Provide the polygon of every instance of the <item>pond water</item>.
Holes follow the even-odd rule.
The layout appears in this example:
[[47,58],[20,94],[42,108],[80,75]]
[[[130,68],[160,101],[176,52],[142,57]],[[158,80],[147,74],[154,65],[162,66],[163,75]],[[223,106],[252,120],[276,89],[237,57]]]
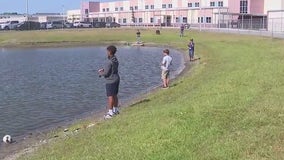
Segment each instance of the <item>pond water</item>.
[[[18,136],[30,133],[36,130],[53,126],[70,121],[75,119],[104,109],[106,105],[106,100],[104,84],[104,80],[97,75],[97,69],[101,68],[106,60],[106,54],[105,47],[84,47],[80,48],[58,48],[24,49],[0,49],[0,137],[9,134],[13,136]],[[148,92],[152,88],[161,84],[160,73],[160,66],[163,48],[149,47],[130,47],[124,46],[118,48],[117,56],[120,62],[119,70],[121,78],[121,83],[119,97],[123,102],[128,101],[142,93]],[[171,50],[171,55],[174,59],[172,68],[176,75],[183,67],[182,55],[175,50]]]

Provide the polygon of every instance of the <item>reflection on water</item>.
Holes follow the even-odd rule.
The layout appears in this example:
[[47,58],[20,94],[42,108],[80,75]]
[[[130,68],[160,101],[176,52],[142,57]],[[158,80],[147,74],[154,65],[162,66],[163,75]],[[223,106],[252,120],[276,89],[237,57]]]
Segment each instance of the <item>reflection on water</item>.
[[[67,48],[45,49],[2,49],[0,53],[0,138],[7,133],[13,136],[23,135],[38,129],[52,126],[60,123],[69,121],[85,114],[104,109],[106,101],[104,83],[104,79],[98,77],[96,70],[102,67],[106,59],[105,47],[86,47],[82,48]],[[119,96],[124,102],[151,88],[160,84],[160,63],[162,56],[161,51],[164,50],[160,48],[146,47],[139,48],[133,47],[118,47],[118,51],[117,56],[120,62],[121,87]],[[174,63],[173,70],[179,69],[182,65],[181,55],[177,54],[177,50],[170,52],[174,59]]]

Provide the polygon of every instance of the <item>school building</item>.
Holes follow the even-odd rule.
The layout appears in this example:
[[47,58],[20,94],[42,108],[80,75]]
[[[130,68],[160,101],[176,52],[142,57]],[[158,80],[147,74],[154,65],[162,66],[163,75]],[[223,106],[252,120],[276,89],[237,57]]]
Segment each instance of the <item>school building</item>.
[[104,2],[82,2],[79,10],[67,11],[68,22],[81,21],[86,21],[93,22],[97,21],[110,22],[116,22],[122,25],[132,25],[155,26],[178,26],[182,23],[187,23],[194,27],[209,27],[230,28],[253,29],[269,29],[268,13],[273,13],[270,11],[276,11],[280,14],[271,14],[271,16],[276,16],[282,20],[276,23],[283,23],[282,18],[284,14],[280,13],[284,10],[284,0],[120,0],[122,1]]

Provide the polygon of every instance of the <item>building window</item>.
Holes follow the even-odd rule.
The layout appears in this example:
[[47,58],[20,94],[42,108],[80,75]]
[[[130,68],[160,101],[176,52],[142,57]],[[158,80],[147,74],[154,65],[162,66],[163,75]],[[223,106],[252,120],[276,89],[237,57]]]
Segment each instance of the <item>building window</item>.
[[133,10],[133,7],[131,5],[130,10]]
[[116,6],[115,11],[118,11],[118,8]]
[[172,8],[172,4],[168,4],[168,8]]
[[206,17],[206,23],[211,23],[211,17]]
[[215,6],[215,2],[210,2],[210,6],[213,7]]
[[135,6],[135,10],[138,10],[138,6]]
[[124,8],[122,7],[120,7],[120,11],[123,11]]
[[121,19],[118,19],[118,23],[121,23]]
[[154,23],[154,18],[150,18],[150,23]]
[[247,12],[248,10],[248,1],[246,0],[241,0],[240,3],[240,13],[249,13]]
[[166,4],[162,4],[162,8],[166,8]]
[[151,5],[151,9],[154,9],[155,8],[154,5]]
[[127,23],[127,22],[126,18],[123,18],[123,23]]
[[192,7],[192,3],[188,3],[188,7]]
[[199,2],[195,2],[195,7],[199,7]]
[[198,23],[203,23],[203,17],[198,17]]
[[109,8],[106,8],[106,11],[109,12]]
[[143,21],[143,19],[141,18],[139,18],[139,23],[142,23]]
[[176,17],[176,23],[179,23],[179,17]]
[[145,5],[145,9],[149,9],[149,5]]
[[102,11],[105,12],[105,8],[103,8]]
[[223,1],[218,1],[218,5],[219,7],[223,7]]
[[183,17],[183,23],[187,23],[188,22],[187,17]]

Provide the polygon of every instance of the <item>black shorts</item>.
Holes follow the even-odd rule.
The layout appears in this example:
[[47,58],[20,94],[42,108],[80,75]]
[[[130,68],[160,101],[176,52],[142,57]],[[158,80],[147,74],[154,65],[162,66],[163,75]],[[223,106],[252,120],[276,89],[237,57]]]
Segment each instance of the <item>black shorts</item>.
[[106,93],[107,97],[112,96],[114,96],[118,94],[119,89],[119,85],[120,81],[119,80],[113,83],[107,83],[106,86]]

